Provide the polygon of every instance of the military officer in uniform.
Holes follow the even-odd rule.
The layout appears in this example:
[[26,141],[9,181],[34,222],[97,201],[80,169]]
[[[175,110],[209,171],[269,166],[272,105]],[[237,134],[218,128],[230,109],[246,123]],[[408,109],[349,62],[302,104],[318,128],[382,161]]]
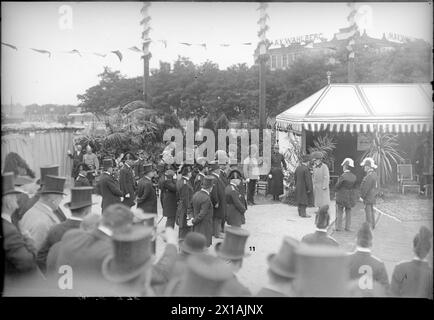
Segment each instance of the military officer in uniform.
[[345,209],[345,230],[350,232],[351,222],[351,208],[355,206],[354,193],[354,188],[356,180],[356,176],[350,171],[350,167],[354,168],[354,161],[350,158],[346,158],[342,163],[343,170],[343,174],[339,178],[337,182],[335,187],[337,191],[336,194],[337,216],[336,219],[336,231],[342,231],[342,225],[343,213]]
[[232,226],[241,227],[241,225],[245,224],[245,218],[246,204],[244,198],[239,189],[242,177],[241,173],[237,169],[230,172],[228,177],[231,183],[225,188],[226,201],[227,205],[226,220],[227,224]]
[[178,205],[176,215],[176,222],[179,227],[179,240],[183,240],[188,232],[190,231],[191,227],[187,225],[187,220],[191,219],[192,215],[193,208],[192,204],[193,194],[193,188],[190,181],[191,177],[192,171],[191,165],[183,164],[179,170],[181,177],[177,182],[177,193]]
[[374,162],[373,158],[365,158],[360,165],[364,167],[364,171],[368,174],[363,178],[360,188],[360,194],[362,199],[365,206],[366,220],[370,225],[373,230],[375,227],[375,223],[374,204],[376,203],[377,183],[378,185],[377,176],[375,170],[377,167]]
[[109,205],[117,203],[121,203],[121,198],[123,195],[118,183],[114,178],[112,174],[113,172],[113,159],[103,159],[103,171],[96,186],[97,193],[102,196],[102,213]]
[[154,187],[152,179],[156,174],[154,167],[153,169],[153,164],[144,164],[144,176],[139,180],[137,190],[137,208],[142,209],[144,213],[152,213],[157,214],[157,198],[156,191]]

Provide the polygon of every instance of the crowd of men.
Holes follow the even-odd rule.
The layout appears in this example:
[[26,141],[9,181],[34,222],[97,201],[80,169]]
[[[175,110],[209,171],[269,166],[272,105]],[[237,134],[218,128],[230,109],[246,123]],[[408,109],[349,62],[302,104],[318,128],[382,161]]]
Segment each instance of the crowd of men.
[[[296,172],[296,185],[300,216],[305,216],[308,198],[313,194],[318,208],[315,219],[316,231],[303,237],[300,241],[288,236],[283,238],[280,248],[268,256],[268,284],[257,293],[252,292],[238,280],[237,274],[243,267],[243,261],[249,257],[245,246],[251,233],[242,227],[249,202],[249,183],[256,178],[257,161],[252,156],[258,149],[252,148],[252,154],[239,165],[222,151],[217,152],[213,161],[198,157],[194,164],[168,165],[164,153],[159,164],[147,163],[141,150],[135,159],[131,154],[117,161],[107,158],[102,161],[102,172],[96,180],[94,188],[87,178],[90,161],[99,168],[89,148],[87,160],[76,161],[73,171],[76,186],[72,187],[70,201],[65,205],[70,214],[64,213],[60,205],[65,193],[65,178],[59,176],[59,167],[54,165],[40,168],[39,191],[30,199],[24,190],[32,179],[24,179],[16,172],[3,172],[2,209],[3,247],[5,254],[5,268],[4,295],[45,296],[264,296],[391,296],[432,298],[432,269],[425,259],[431,250],[432,232],[423,226],[415,236],[413,243],[414,259],[395,266],[390,282],[383,262],[371,254],[374,225],[371,214],[370,191],[375,182],[374,160],[366,158],[362,164],[367,173],[362,185],[361,197],[365,203],[367,222],[357,231],[357,250],[347,254],[327,232],[330,223],[328,185],[318,183],[304,167],[311,158],[320,159],[320,155],[305,156]],[[351,188],[353,179],[348,168],[354,165],[350,158],[343,161],[345,170],[338,187],[343,190],[338,202],[339,212],[346,211],[346,225],[348,229],[352,195],[346,195]],[[157,203],[159,197],[167,226],[162,234],[156,232]],[[101,196],[102,215],[92,213],[94,191]],[[166,244],[157,262],[155,242],[158,236],[162,236]],[[277,175],[281,161],[276,152],[270,179]],[[325,175],[321,161],[317,161],[315,169],[320,177]],[[81,149],[78,153],[70,156],[74,159],[81,154]],[[316,184],[320,186],[317,191],[312,186]]]

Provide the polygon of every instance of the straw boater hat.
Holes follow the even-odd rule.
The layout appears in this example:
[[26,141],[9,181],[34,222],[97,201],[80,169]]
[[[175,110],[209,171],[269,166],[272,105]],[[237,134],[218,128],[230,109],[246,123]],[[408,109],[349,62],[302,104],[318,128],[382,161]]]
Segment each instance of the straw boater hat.
[[354,167],[354,161],[350,158],[345,158],[341,164],[341,166],[347,165],[351,167]]
[[49,165],[40,168],[40,178],[35,182],[38,184],[43,185],[45,181],[45,177],[48,175],[58,176],[59,174],[59,165]]
[[170,170],[166,170],[165,175],[166,176],[170,178],[173,178],[175,176],[175,172],[173,170],[169,169]]
[[296,252],[296,264],[297,276],[295,279],[294,286],[297,296],[304,297],[329,297],[350,296],[349,270],[348,263],[349,256],[342,250],[336,247],[321,245],[309,245],[301,243]]
[[234,227],[226,226],[225,229],[225,234],[223,242],[217,243],[215,246],[215,250],[218,256],[223,259],[234,260],[241,259],[250,255],[251,254],[245,253],[245,248],[247,240],[250,234],[247,230],[238,227]]
[[286,236],[283,240],[280,250],[277,254],[272,254],[268,255],[267,259],[268,265],[271,271],[276,274],[282,277],[291,279],[295,277],[296,273],[296,256],[295,252],[300,243],[292,237]]
[[12,172],[9,172],[2,174],[2,196],[8,195],[11,194],[18,194],[25,193],[25,192],[18,189],[14,188],[14,173]]
[[105,258],[102,265],[102,272],[104,277],[109,281],[116,283],[122,283],[127,282],[139,276],[147,269],[152,266],[152,250],[151,246],[152,228],[135,225],[123,230],[119,232],[115,232],[112,237],[113,249],[113,253]]
[[64,191],[64,187],[66,179],[65,177],[61,177],[57,176],[47,175],[44,179],[44,184],[42,189],[40,193],[43,194],[58,194],[65,195]]
[[93,187],[74,187],[72,188],[71,189],[71,201],[66,203],[65,206],[71,210],[78,209],[86,207],[91,206],[97,202],[92,202],[92,195]]
[[206,239],[204,235],[200,233],[196,232],[189,232],[185,237],[184,239],[180,241],[179,247],[182,251],[187,253],[190,254],[202,253],[205,251],[206,243]]
[[187,270],[181,278],[171,281],[166,288],[166,295],[171,296],[218,296],[224,284],[233,277],[233,273],[227,264],[223,261],[213,256],[202,253],[190,255],[187,261]]
[[368,157],[364,159],[363,160],[360,165],[363,166],[368,166],[374,169],[378,168],[377,167],[377,165],[375,165],[375,162],[373,158],[369,157]]

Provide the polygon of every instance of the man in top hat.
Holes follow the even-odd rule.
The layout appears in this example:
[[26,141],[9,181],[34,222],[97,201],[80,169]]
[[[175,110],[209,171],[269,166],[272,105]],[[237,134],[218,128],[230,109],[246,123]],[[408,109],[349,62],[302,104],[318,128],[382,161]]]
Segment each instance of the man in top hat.
[[432,247],[432,231],[423,225],[413,239],[413,251],[415,255],[413,259],[409,261],[404,261],[396,265],[393,271],[391,283],[391,295],[398,297],[427,298],[433,300],[433,270],[426,258],[430,252]]
[[127,206],[131,208],[135,204],[134,200],[135,200],[136,185],[134,175],[133,166],[132,168],[133,162],[132,158],[127,160],[125,160],[125,164],[120,170],[119,182],[121,191],[122,191],[124,199],[122,203]]
[[297,297],[346,297],[351,296],[352,287],[349,278],[349,271],[348,267],[349,259],[348,255],[340,249],[335,247],[319,245],[307,245],[302,243],[296,250],[296,269],[297,275],[294,282],[293,288]]
[[235,274],[241,269],[244,257],[250,256],[245,253],[245,249],[247,241],[250,234],[247,230],[236,227],[227,227],[225,231],[225,236],[223,242],[217,243],[215,246],[215,250],[219,258],[227,262],[232,271],[233,275],[224,285],[222,289],[222,295],[229,296],[251,296],[250,290],[240,283]]
[[256,296],[261,297],[275,297],[294,296],[293,286],[293,281],[296,276],[296,252],[295,252],[299,245],[299,241],[287,236],[285,236],[279,251],[277,254],[271,254],[267,257],[268,267],[268,275],[269,281],[268,285],[259,291]]
[[78,173],[78,165],[83,162],[83,158],[84,154],[82,151],[82,147],[78,142],[75,146],[75,149],[73,153],[72,154],[70,150],[68,150],[68,156],[72,159],[73,163],[72,164],[72,169],[71,176],[74,180],[77,177]]
[[5,276],[10,276],[15,277],[27,272],[36,270],[36,253],[37,251],[34,245],[34,241],[29,237],[21,233],[12,222],[11,217],[14,211],[18,208],[17,196],[23,192],[14,188],[14,174],[11,172],[7,172],[2,175],[2,209],[1,213],[3,232],[3,244],[5,263]]
[[139,180],[137,190],[137,208],[142,209],[144,213],[150,213],[157,214],[157,198],[156,191],[153,184],[152,179],[156,174],[155,170],[152,163],[144,165],[144,174],[143,178]]
[[357,246],[356,251],[351,254],[350,255],[349,267],[351,280],[358,280],[364,277],[369,277],[371,278],[366,280],[372,282],[374,281],[382,285],[385,292],[389,290],[389,282],[387,273],[384,262],[371,254],[372,240],[373,236],[368,223],[364,222],[358,231],[357,236]]
[[244,200],[244,198],[239,189],[242,177],[241,173],[237,170],[232,170],[229,174],[230,183],[225,189],[226,200],[227,206],[226,221],[228,225],[239,227],[245,223],[245,216],[246,206]]
[[123,192],[120,189],[119,185],[113,176],[113,163],[112,159],[103,159],[103,171],[96,186],[97,193],[102,196],[102,201],[101,206],[103,211],[109,206],[117,203],[121,203],[121,197],[123,196]]
[[356,180],[356,176],[351,172],[350,168],[354,168],[354,161],[350,158],[345,158],[341,165],[343,167],[343,171],[342,175],[338,179],[335,188],[337,190],[336,195],[337,214],[336,221],[336,231],[342,231],[342,222],[344,210],[345,210],[345,231],[351,231],[351,208],[355,206],[354,191]]
[[212,244],[213,226],[213,208],[210,196],[210,193],[213,187],[213,177],[206,176],[203,181],[202,187],[200,191],[196,192],[193,196],[192,202],[193,206],[193,217],[191,220],[187,221],[187,225],[192,226],[194,232],[200,233],[204,235],[207,239],[206,246],[208,247]]
[[313,245],[320,245],[339,246],[338,242],[333,238],[327,234],[327,230],[330,221],[330,217],[328,212],[329,206],[325,205],[321,207],[316,215],[315,221],[316,227],[316,231],[313,233],[305,235],[302,239],[302,242]]
[[312,153],[312,157],[314,160],[313,174],[312,175],[313,183],[314,205],[319,208],[322,206],[330,204],[330,197],[329,182],[330,184],[329,171],[327,165],[322,162],[323,155],[320,151],[316,151]]
[[163,216],[166,217],[166,227],[174,228],[175,224],[176,212],[177,208],[176,181],[176,173],[172,170],[166,170],[163,176],[161,177],[159,187],[161,191],[161,200],[163,212]]
[[51,227],[45,240],[41,248],[38,252],[37,259],[38,264],[41,270],[45,273],[46,267],[46,261],[49,250],[55,243],[59,242],[67,231],[80,228],[83,218],[90,213],[93,205],[92,200],[92,187],[75,187],[71,189],[71,201],[65,204],[66,207],[70,209],[71,215],[67,220]]
[[34,206],[27,211],[19,223],[19,227],[22,232],[27,231],[34,240],[37,250],[40,250],[50,228],[55,225],[61,222],[61,221],[55,213],[54,211],[58,208],[65,194],[64,189],[66,178],[48,175],[45,178],[43,187],[40,193],[40,199],[36,202]]
[[179,171],[181,178],[176,182],[177,190],[177,196],[178,202],[176,216],[176,223],[179,227],[179,240],[183,240],[189,231],[191,231],[191,226],[187,225],[187,220],[191,220],[193,213],[193,188],[190,181],[191,177],[191,173],[192,169],[190,165],[185,164],[180,167]]
[[196,167],[198,171],[198,173],[195,178],[194,183],[194,193],[195,193],[201,190],[203,182],[205,177],[208,173],[207,161],[205,157],[200,157],[196,159]]
[[301,160],[301,164],[297,167],[294,174],[295,184],[295,200],[297,204],[298,208],[298,212],[299,216],[304,218],[308,218],[311,216],[306,214],[306,209],[308,205],[312,203],[313,197],[313,190],[312,179],[308,164],[310,160],[310,155],[303,155]]
[[87,172],[89,169],[85,163],[81,163],[77,165],[77,167],[78,175],[76,176],[74,184],[75,187],[84,187],[91,186],[89,181],[87,177]]
[[370,225],[373,230],[375,227],[375,222],[374,205],[376,202],[377,187],[378,183],[377,175],[375,171],[377,167],[375,164],[373,159],[368,157],[362,161],[361,165],[366,173],[366,175],[363,179],[360,186],[360,195],[362,199],[365,206],[365,210],[366,220]]
[[222,224],[225,220],[226,216],[226,205],[225,184],[220,175],[220,166],[217,161],[213,161],[209,163],[209,168],[211,172],[210,176],[214,178],[214,186],[211,195],[211,200],[213,204],[213,233],[214,237],[222,239],[224,235],[222,228]]
[[269,180],[269,185],[268,192],[273,195],[273,200],[279,200],[279,196],[283,194],[283,172],[282,167],[287,171],[287,167],[286,163],[285,158],[279,151],[279,145],[275,144],[273,148],[273,152],[271,156],[271,167],[269,176],[270,182]]

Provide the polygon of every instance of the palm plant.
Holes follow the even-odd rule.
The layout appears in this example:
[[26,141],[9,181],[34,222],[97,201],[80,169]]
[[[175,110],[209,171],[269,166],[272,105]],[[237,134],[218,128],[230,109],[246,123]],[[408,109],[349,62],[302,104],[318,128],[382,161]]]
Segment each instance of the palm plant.
[[385,184],[385,183],[391,179],[393,172],[393,167],[397,164],[404,161],[404,159],[400,152],[397,148],[399,145],[397,141],[397,135],[388,133],[379,133],[377,132],[373,134],[371,143],[369,149],[363,154],[362,158],[369,157],[373,158],[378,167],[379,176],[381,185]]

